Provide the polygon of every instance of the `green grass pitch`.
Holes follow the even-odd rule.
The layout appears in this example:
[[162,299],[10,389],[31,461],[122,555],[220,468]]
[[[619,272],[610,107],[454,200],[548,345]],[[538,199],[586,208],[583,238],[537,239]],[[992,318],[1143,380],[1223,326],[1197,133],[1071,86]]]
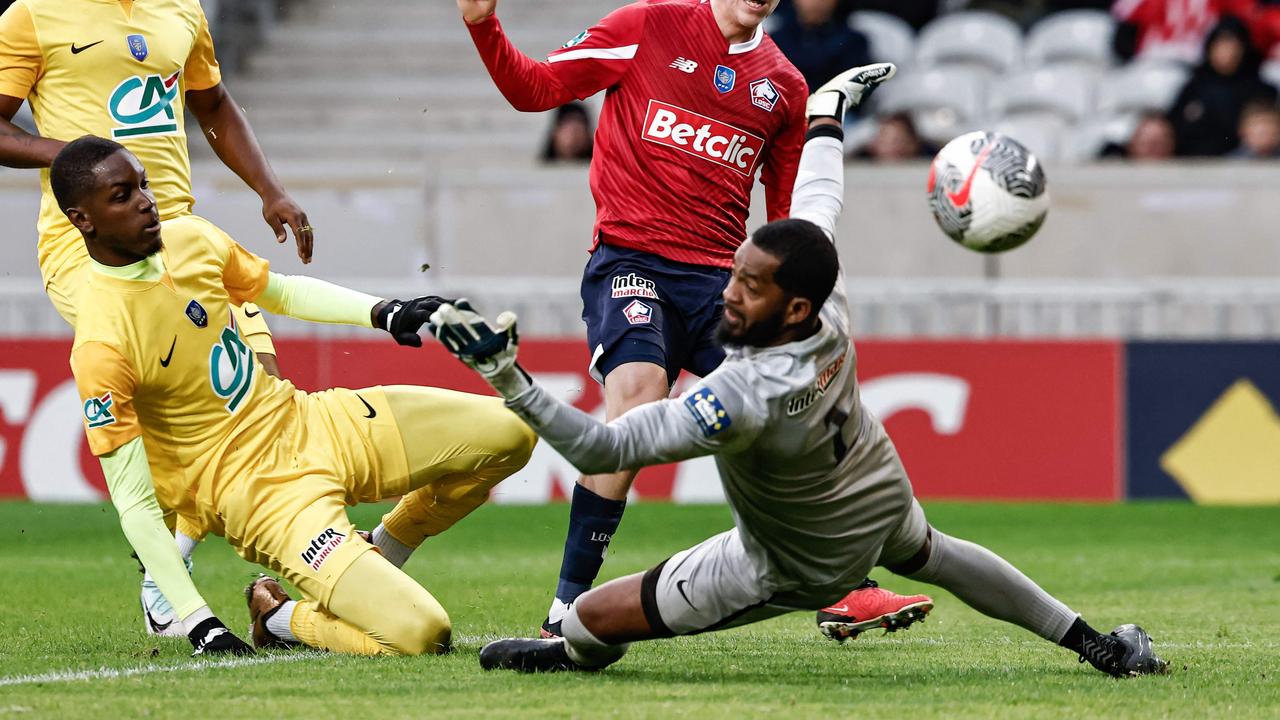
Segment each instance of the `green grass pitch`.
[[[1167,676],[1115,681],[1077,663],[1075,656],[1021,630],[980,616],[946,593],[877,571],[873,576],[894,590],[931,592],[938,604],[929,622],[892,635],[869,634],[841,646],[816,634],[811,613],[799,613],[735,631],[636,645],[623,662],[600,674],[533,676],[480,671],[476,654],[486,639],[534,631],[544,612],[559,562],[567,509],[562,506],[483,508],[442,537],[430,539],[406,567],[448,607],[454,622],[455,652],[444,657],[367,659],[307,652],[270,654],[249,665],[211,666],[190,658],[186,640],[148,639],[142,633],[137,603],[137,574],[110,506],[72,507],[0,502],[0,717],[336,718],[459,717],[483,718],[578,717],[812,718],[1047,717],[1280,717],[1280,509],[1218,509],[1171,503],[1088,506],[931,503],[925,507],[933,523],[949,533],[979,542],[1004,555],[1102,630],[1130,620],[1146,626],[1174,670]],[[731,524],[725,508],[637,504],[630,508],[603,571],[609,577],[640,570]],[[247,618],[241,591],[256,569],[239,560],[221,540],[212,537],[195,553],[197,582],[218,614],[241,631]],[[355,522],[370,528],[383,507],[354,508]]]

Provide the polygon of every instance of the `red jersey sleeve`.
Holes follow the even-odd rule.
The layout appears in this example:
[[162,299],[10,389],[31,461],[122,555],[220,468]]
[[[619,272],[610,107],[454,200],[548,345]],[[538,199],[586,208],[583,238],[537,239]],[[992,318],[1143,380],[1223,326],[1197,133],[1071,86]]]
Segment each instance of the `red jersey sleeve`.
[[786,123],[776,136],[760,175],[761,183],[766,187],[766,209],[768,222],[789,217],[793,189],[807,129],[805,110],[806,96],[792,97],[787,107],[788,116]]
[[640,2],[620,8],[549,55],[547,61],[537,62],[519,51],[505,35],[496,16],[467,27],[494,84],[514,108],[521,111],[542,111],[557,107],[574,99],[583,99],[615,84],[626,72],[637,51],[644,30],[645,2]]

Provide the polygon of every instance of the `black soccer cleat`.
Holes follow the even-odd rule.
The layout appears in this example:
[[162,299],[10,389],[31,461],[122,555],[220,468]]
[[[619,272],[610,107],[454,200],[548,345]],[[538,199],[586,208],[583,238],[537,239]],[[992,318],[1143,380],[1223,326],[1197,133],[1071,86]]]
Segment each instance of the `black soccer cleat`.
[[540,627],[540,637],[543,639],[557,639],[563,637],[562,632],[562,620],[558,620],[553,623],[548,616],[544,621]]
[[589,670],[576,663],[568,656],[563,639],[531,639],[514,638],[489,642],[481,651],[479,656],[481,667],[486,670],[505,669],[530,673],[541,672],[579,671]]
[[1126,624],[1113,629],[1109,635],[1098,635],[1096,639],[1086,639],[1080,657],[1080,662],[1088,662],[1098,670],[1118,678],[1150,674],[1164,674],[1168,672],[1168,663],[1155,655],[1151,637],[1138,625]]

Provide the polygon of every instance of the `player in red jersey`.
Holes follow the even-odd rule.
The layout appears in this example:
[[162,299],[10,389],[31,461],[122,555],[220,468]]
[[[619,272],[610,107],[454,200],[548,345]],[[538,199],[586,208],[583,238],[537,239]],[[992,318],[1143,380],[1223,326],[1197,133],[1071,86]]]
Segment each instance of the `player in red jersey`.
[[[538,63],[522,53],[507,39],[495,14],[497,0],[456,0],[481,58],[499,90],[518,111],[544,111],[607,89],[595,142],[589,180],[597,208],[591,257],[585,269],[582,290],[593,377],[604,384],[606,415],[611,420],[638,405],[665,398],[682,368],[703,377],[725,358],[713,334],[723,312],[722,294],[735,251],[745,241],[751,191],[757,175],[765,186],[768,221],[787,217],[806,126],[807,83],[763,31],[762,24],[779,0],[644,0],[619,8]],[[570,603],[593,584],[622,515],[635,472],[581,476],[573,493],[568,534],[556,594],[542,631],[554,636]],[[908,624],[898,611],[918,603],[872,586],[854,592],[875,595],[873,623]]]

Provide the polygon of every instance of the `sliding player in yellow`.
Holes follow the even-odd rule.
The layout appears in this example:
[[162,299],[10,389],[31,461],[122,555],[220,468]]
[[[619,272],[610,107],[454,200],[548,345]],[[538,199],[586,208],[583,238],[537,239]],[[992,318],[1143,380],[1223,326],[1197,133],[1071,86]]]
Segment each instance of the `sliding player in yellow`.
[[[205,220],[192,217],[161,223],[142,167],[132,154],[112,141],[86,136],[67,145],[51,164],[51,187],[60,207],[83,237],[92,267],[80,295],[72,365],[83,404],[89,447],[100,460],[126,536],[172,603],[198,653],[250,651],[211,612],[192,584],[163,521],[162,510],[169,509],[227,539],[240,555],[280,573],[303,593],[302,602],[288,602],[276,585],[256,582],[249,590],[255,645],[293,641],[338,652],[420,654],[447,649],[451,630],[448,616],[433,596],[394,565],[426,537],[440,533],[485,501],[492,486],[526,464],[536,438],[499,400],[438,389],[403,386],[305,393],[263,372],[230,311],[231,303],[255,302],[269,311],[306,320],[383,328],[402,344],[422,345],[417,331],[442,299],[384,300],[310,278],[281,276]],[[354,531],[345,506],[400,495],[405,496],[374,533],[388,536],[399,557],[386,558]]]
[[[160,216],[163,220],[190,215],[194,204],[183,109],[190,109],[218,157],[262,198],[263,216],[281,243],[286,239],[285,224],[293,230],[303,262],[309,261],[314,240],[306,215],[280,185],[256,140],[247,119],[223,83],[205,15],[198,0],[102,0],[70,3],[65,0],[16,0],[0,17],[0,165],[21,168],[47,168],[64,143],[86,134],[115,138],[138,156],[150,172]],[[75,327],[75,297],[89,264],[80,235],[67,221],[49,189],[47,170],[42,170],[42,201],[38,224],[38,259],[47,294],[59,313]],[[256,308],[236,309],[243,333],[269,373],[279,375],[269,330]],[[177,630],[167,603],[148,579],[143,582],[141,599],[147,633],[167,635]],[[39,135],[31,135],[10,122],[24,100],[29,100]],[[188,558],[203,531],[179,522],[178,543]]]

